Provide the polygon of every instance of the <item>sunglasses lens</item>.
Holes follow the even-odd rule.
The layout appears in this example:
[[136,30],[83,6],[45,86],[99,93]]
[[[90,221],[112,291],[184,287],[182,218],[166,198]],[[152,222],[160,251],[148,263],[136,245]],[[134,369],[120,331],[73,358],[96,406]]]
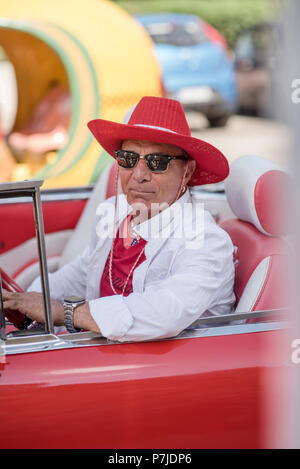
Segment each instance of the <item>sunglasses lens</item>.
[[139,155],[133,152],[130,152],[122,150],[119,150],[115,152],[119,166],[123,167],[127,169],[132,169],[136,164],[138,160],[139,156]]
[[[173,157],[164,154],[158,153],[153,153],[145,156],[145,158],[148,168],[153,172],[159,173],[164,172],[168,169],[168,165],[170,161]],[[119,166],[127,169],[131,169],[135,167],[140,159],[140,155],[134,152],[123,150],[116,150],[115,153]]]
[[167,170],[170,159],[167,155],[157,154],[152,154],[146,156],[148,166],[151,171],[156,172],[164,172]]

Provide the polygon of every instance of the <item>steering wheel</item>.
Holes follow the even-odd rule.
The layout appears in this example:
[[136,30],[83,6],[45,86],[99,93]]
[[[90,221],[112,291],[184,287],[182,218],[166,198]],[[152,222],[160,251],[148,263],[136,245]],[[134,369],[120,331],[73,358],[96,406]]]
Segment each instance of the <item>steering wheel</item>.
[[[26,329],[32,321],[31,319],[19,312],[14,310],[5,310],[5,315],[8,320],[14,324],[14,326],[21,330]],[[7,274],[4,270],[0,268],[0,273],[2,278],[2,282],[1,287],[11,292],[24,292],[24,290]]]

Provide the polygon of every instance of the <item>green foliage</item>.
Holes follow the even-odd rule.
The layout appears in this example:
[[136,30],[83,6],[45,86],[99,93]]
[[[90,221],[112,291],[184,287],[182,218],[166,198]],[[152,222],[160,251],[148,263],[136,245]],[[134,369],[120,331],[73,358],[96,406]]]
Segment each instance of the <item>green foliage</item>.
[[211,24],[226,38],[230,47],[233,46],[240,31],[254,24],[264,21],[272,20],[277,14],[283,0],[114,0],[118,5],[126,11],[131,14],[158,12],[168,12],[189,13],[198,15]]

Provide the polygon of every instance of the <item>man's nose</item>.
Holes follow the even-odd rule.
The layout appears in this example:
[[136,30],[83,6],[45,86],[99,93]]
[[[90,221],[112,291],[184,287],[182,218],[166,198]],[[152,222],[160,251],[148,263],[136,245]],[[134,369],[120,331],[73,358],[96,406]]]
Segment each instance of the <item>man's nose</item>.
[[141,182],[146,181],[150,181],[152,176],[150,169],[148,167],[146,162],[144,158],[140,158],[137,164],[133,170],[133,176],[136,181]]

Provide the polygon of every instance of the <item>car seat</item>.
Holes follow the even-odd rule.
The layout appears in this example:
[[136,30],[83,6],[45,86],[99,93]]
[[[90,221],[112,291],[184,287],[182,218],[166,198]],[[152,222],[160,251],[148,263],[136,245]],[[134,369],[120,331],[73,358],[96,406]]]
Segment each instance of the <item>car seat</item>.
[[[236,274],[234,288],[236,296],[236,312],[247,312],[288,308],[290,303],[290,267],[291,249],[286,237],[290,232],[291,224],[289,218],[291,210],[291,190],[291,179],[289,175],[273,162],[257,156],[243,156],[234,161],[230,168],[230,174],[225,182],[225,190],[229,205],[236,218],[222,222],[221,226],[230,236],[235,248],[235,264]],[[247,322],[257,321],[256,319],[252,319]]]

